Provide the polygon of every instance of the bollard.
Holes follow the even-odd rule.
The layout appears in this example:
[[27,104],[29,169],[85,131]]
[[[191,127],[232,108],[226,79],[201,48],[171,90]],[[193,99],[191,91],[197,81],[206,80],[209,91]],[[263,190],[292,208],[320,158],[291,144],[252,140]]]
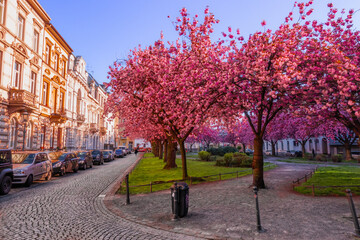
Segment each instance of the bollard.
[[175,182],[174,185],[174,193],[173,191],[174,197],[173,195],[174,201],[174,214],[172,220],[174,221],[178,220],[178,193],[177,182]]
[[129,174],[127,174],[126,177],[126,205],[130,204],[130,198],[129,183]]
[[258,200],[258,190],[256,186],[254,186],[253,189],[256,205],[257,222],[257,230],[259,233],[264,232],[265,232],[265,228],[264,230],[261,226],[260,217],[259,205]]
[[350,189],[346,189],[346,192],[347,194],[350,207],[350,212],[351,210],[354,225],[355,229],[355,235],[359,237],[360,237],[360,229],[358,220],[354,204],[352,198],[352,194]]

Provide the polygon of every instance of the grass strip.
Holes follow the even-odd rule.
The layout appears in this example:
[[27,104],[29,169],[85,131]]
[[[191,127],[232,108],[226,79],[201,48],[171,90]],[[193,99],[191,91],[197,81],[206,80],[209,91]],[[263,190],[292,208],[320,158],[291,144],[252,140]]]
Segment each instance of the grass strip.
[[315,173],[312,178],[298,186],[294,188],[297,192],[308,195],[312,195],[312,188],[307,188],[304,186],[315,186],[315,195],[318,196],[346,196],[345,190],[349,188],[354,195],[360,195],[360,187],[351,187],[329,188],[316,188],[316,187],[331,186],[347,186],[360,185],[360,167],[350,166],[340,166],[338,167],[320,167]]
[[[168,170],[164,170],[163,168],[165,164],[162,159],[153,156],[152,153],[146,153],[144,157],[129,176],[129,185],[131,186],[146,185],[152,183],[152,192],[169,189],[174,182],[182,179],[182,174],[181,159],[176,159],[177,168]],[[243,171],[238,173],[238,177],[251,174],[252,172],[251,168],[227,167],[223,167],[215,166],[215,162],[207,162],[190,159],[187,159],[188,174],[193,179],[191,184],[197,184],[205,182],[216,181],[220,179],[219,174],[221,174],[221,180],[237,178],[237,173],[229,174],[224,174],[239,171]],[[141,187],[130,187],[130,194],[149,193],[150,191],[150,186],[143,186]],[[274,164],[265,163],[266,170],[268,170],[276,167]],[[118,193],[124,194],[126,185],[123,181],[120,192],[119,190]],[[216,175],[214,176],[204,178],[204,176],[208,176],[210,175]],[[190,185],[190,180],[185,181]],[[162,184],[155,184],[160,183]]]

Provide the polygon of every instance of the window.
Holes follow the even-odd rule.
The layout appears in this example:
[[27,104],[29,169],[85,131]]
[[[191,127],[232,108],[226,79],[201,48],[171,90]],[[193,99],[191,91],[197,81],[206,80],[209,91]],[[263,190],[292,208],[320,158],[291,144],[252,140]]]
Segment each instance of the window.
[[69,93],[68,97],[69,95],[69,98],[68,101],[69,99],[68,104],[68,110],[72,111],[71,104],[71,93]]
[[66,70],[65,72],[66,66],[66,62],[63,60],[61,60],[62,66],[61,73],[60,73],[64,78],[65,76],[65,74]]
[[57,54],[55,54],[54,59],[54,70],[57,71],[58,71],[58,67],[59,55]]
[[32,123],[30,123],[27,125],[26,134],[26,148],[28,148],[28,149],[32,147],[31,144],[32,146],[32,127],[33,127]]
[[15,119],[13,118],[12,117],[9,131],[9,148],[12,149],[16,147],[17,135],[17,123]]
[[35,30],[34,29],[33,42],[33,49],[37,54],[38,52],[39,36],[39,33]]
[[1,72],[2,74],[2,64],[3,60],[2,62],[3,57],[3,53],[4,52],[0,51],[0,83],[2,78],[1,76],[2,76]]
[[36,88],[36,82],[37,74],[35,72],[31,71],[30,87],[30,92],[33,94],[35,94]]
[[43,90],[42,99],[42,103],[43,105],[47,105],[47,101],[48,102],[47,100],[48,96],[47,97],[48,93],[48,83],[44,81],[43,84]]
[[60,96],[59,105],[60,111],[63,111],[64,109],[64,105],[63,107],[64,103],[64,93],[62,92],[60,92]]
[[0,24],[4,24],[5,7],[5,0],[0,0]]
[[18,27],[17,36],[19,39],[24,40],[23,38],[24,36],[24,25],[25,21],[23,17],[20,15],[18,15]]
[[47,43],[45,51],[45,60],[48,65],[50,64],[50,51],[51,49],[49,45]]
[[18,88],[20,88],[21,72],[21,64],[19,62],[15,61],[14,68],[14,72],[13,87],[20,89]]

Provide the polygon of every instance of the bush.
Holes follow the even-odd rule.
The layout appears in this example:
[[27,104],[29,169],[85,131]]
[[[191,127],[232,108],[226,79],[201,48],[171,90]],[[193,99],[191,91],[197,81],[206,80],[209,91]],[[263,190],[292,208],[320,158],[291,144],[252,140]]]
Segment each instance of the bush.
[[211,155],[214,155],[223,156],[227,153],[233,153],[238,152],[237,148],[229,146],[225,146],[227,147],[211,148],[210,147],[207,151],[211,153]]
[[231,166],[233,158],[233,153],[226,153],[224,156],[225,166],[229,167],[230,166]]
[[308,160],[314,160],[313,157],[314,156],[310,153],[305,153],[305,158]]
[[217,159],[216,162],[215,166],[225,166],[225,161],[222,159]]
[[217,159],[217,157],[215,156],[210,156],[210,161],[216,161]]
[[315,156],[315,160],[317,161],[321,161],[323,162],[327,161],[327,155],[323,154],[318,154]]
[[337,155],[332,155],[331,158],[332,161],[335,162],[341,162],[343,157],[342,156],[341,154],[335,154]]
[[209,152],[205,151],[200,151],[198,154],[198,155],[200,159],[200,160],[205,161],[210,161],[210,158],[211,154]]

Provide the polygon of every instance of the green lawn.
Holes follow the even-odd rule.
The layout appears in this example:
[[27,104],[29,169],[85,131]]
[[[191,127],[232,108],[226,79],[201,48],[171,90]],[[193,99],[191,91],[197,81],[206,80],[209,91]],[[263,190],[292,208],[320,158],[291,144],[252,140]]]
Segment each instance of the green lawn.
[[[152,192],[167,189],[176,181],[181,181],[182,177],[181,159],[176,159],[177,169],[166,170],[162,169],[164,165],[163,161],[155,157],[150,153],[146,153],[144,157],[129,176],[129,186],[150,184],[150,182],[154,183],[172,181],[168,183],[164,183],[152,186]],[[197,184],[203,182],[219,180],[219,174],[221,174],[239,171],[246,171],[244,172],[239,172],[238,176],[244,176],[252,173],[251,168],[232,168],[215,166],[215,162],[204,162],[187,158],[188,175],[193,179],[191,184]],[[130,187],[130,194],[145,193],[150,192],[150,186],[144,186],[142,187]],[[237,173],[232,174],[221,175],[222,180],[226,179],[237,178]],[[266,163],[266,171],[273,168],[276,166]],[[122,183],[121,193],[125,193],[125,182]],[[215,176],[203,178],[204,176],[208,176],[211,175],[217,175]],[[189,180],[185,181],[190,184]]]
[[[320,167],[313,177],[306,182],[295,188],[297,192],[310,195],[312,194],[312,189],[304,187],[305,186],[340,186],[351,186],[355,185],[360,186],[360,167],[348,166],[340,166],[338,167]],[[344,188],[315,188],[315,195],[320,196],[334,195],[345,196],[345,190],[350,187],[346,187]],[[360,187],[351,187],[350,188],[353,194],[360,195]]]

